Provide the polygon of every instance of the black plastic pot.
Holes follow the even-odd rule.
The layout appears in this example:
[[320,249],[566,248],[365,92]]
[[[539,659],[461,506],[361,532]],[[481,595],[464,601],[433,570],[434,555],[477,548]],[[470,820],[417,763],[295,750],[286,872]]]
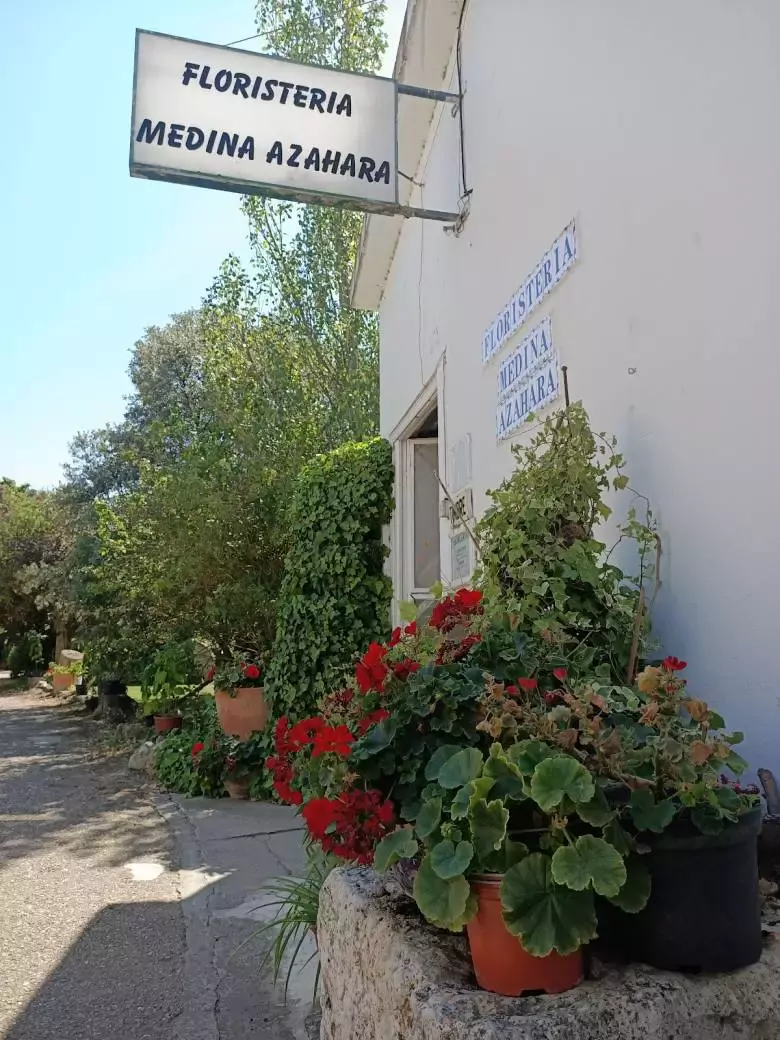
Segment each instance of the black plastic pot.
[[762,810],[757,808],[744,815],[737,824],[730,824],[718,835],[703,835],[689,823],[681,823],[662,835],[652,837],[651,852],[642,857],[652,876],[652,888],[648,905],[638,915],[626,914],[606,903],[599,910],[599,930],[606,952],[627,960],[641,961],[661,969],[710,973],[732,971],[759,961],[761,954],[761,924],[756,841],[761,830]]
[[127,695],[127,687],[123,682],[115,680],[104,680],[99,683],[98,688],[99,701],[103,711],[104,718],[108,721],[115,721],[128,720],[135,717],[137,710],[136,703]]

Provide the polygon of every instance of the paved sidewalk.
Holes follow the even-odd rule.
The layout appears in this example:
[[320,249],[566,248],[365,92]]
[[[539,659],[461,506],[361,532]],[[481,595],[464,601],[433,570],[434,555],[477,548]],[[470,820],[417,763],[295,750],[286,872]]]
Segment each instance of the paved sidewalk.
[[99,725],[54,702],[29,694],[0,695],[0,1038],[4,1040],[264,1040],[302,1040],[311,1006],[313,967],[294,977],[287,1005],[258,967],[262,949],[258,941],[245,942],[269,916],[259,889],[268,878],[299,871],[304,863],[299,822],[287,808],[256,803],[177,798],[141,785],[122,757],[95,759],[89,741]]
[[[191,985],[185,997],[180,1033],[189,1040],[238,1040],[245,1037],[299,1040],[306,1036],[305,1020],[311,1013],[315,971],[314,962],[302,972],[293,972],[286,1005],[283,1000],[282,983],[275,994],[268,979],[258,975],[258,963],[266,946],[253,937],[261,923],[273,916],[274,908],[262,908],[268,898],[260,889],[261,881],[287,874],[301,874],[305,864],[300,823],[292,810],[277,805],[225,800],[195,799],[160,795],[157,808],[169,822],[179,849],[181,888],[187,940],[187,979]],[[303,964],[314,950],[313,940],[307,939],[298,963]]]

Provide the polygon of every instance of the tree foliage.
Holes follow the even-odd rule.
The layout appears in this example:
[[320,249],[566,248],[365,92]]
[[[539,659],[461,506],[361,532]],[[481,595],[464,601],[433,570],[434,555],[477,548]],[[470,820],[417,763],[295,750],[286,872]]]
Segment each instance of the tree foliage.
[[[72,444],[64,488],[55,496],[67,536],[61,539],[59,560],[45,573],[51,553],[33,553],[38,586],[17,612],[46,599],[67,604],[96,672],[136,679],[151,656],[169,641],[199,636],[220,656],[238,647],[266,651],[274,639],[277,598],[292,534],[288,514],[298,474],[309,459],[347,442],[375,437],[378,424],[378,343],[375,317],[349,307],[351,275],[360,231],[360,215],[322,207],[300,207],[253,198],[243,200],[252,248],[252,266],[245,270],[234,257],[224,263],[202,306],[171,318],[167,324],[148,328],[132,351],[129,368],[132,387],[121,422],[79,434]],[[258,30],[266,34],[266,49],[297,60],[370,72],[378,69],[384,47],[384,3],[349,0],[260,0],[257,7]],[[0,569],[20,570],[7,553]],[[33,609],[23,622],[31,625],[38,617]]]

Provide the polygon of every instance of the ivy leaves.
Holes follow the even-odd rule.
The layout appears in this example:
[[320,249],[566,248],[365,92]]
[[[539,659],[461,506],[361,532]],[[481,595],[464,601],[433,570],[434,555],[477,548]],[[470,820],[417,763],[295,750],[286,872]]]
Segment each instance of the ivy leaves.
[[266,685],[276,717],[286,713],[297,719],[315,713],[318,700],[342,684],[355,659],[371,641],[385,636],[392,588],[383,574],[385,551],[381,538],[381,525],[389,521],[392,510],[393,463],[391,446],[385,441],[377,439],[363,444],[349,444],[309,462],[298,478],[291,510],[292,547],[286,558],[277,615],[277,630]]

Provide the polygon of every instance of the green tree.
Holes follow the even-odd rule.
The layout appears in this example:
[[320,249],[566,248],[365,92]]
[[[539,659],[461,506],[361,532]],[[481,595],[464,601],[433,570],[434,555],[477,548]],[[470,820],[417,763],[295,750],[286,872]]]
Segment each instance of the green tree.
[[68,619],[67,599],[63,586],[62,564],[66,554],[68,537],[65,513],[57,494],[46,491],[39,491],[4,478],[0,483],[0,630],[4,631],[7,645],[19,641],[28,630],[41,633],[48,653],[53,649],[55,633],[67,630]]

